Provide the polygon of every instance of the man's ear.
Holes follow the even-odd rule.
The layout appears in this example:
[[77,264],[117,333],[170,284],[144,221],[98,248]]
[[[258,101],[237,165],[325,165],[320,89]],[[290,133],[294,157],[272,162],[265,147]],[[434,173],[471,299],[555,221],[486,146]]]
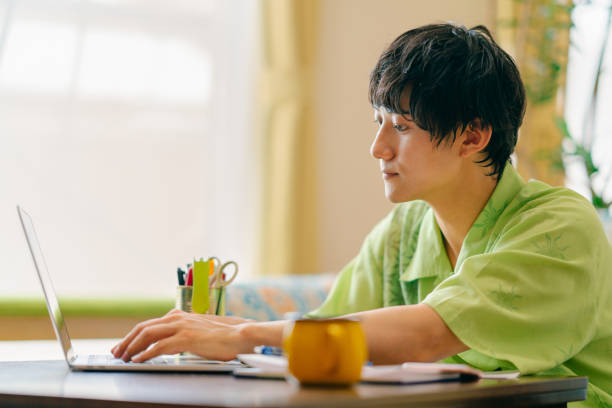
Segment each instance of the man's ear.
[[490,141],[492,133],[492,127],[489,125],[483,125],[483,122],[477,118],[470,122],[461,135],[460,140],[460,152],[461,157],[469,157],[484,150]]

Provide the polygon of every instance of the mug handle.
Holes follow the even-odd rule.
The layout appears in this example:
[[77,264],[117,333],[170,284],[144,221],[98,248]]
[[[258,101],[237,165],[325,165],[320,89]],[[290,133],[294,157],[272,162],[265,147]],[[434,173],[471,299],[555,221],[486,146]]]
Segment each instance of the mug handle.
[[336,323],[332,323],[328,325],[326,332],[331,353],[329,354],[334,356],[334,360],[329,362],[326,368],[327,374],[332,374],[338,371],[339,366],[341,362],[340,360],[341,350],[342,345],[344,344],[347,336],[347,332],[345,327],[340,324]]

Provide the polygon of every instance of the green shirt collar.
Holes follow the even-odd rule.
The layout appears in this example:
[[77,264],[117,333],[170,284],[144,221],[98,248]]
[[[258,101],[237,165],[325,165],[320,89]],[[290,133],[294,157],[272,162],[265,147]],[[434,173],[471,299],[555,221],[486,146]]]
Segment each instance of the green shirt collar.
[[[507,206],[526,184],[511,164],[507,162],[502,176],[487,203],[468,232],[463,244],[456,263],[456,270],[466,258],[474,254],[483,253],[492,228]],[[441,232],[434,215],[433,211],[430,207],[425,214],[421,224],[415,253],[412,260],[401,274],[400,279],[406,281],[435,276],[450,276],[453,272],[443,241]]]

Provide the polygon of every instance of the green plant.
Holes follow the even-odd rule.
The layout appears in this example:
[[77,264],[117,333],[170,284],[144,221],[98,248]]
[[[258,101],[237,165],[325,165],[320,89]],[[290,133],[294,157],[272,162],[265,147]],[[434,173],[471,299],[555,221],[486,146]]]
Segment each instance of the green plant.
[[[606,175],[601,174],[601,170],[593,159],[592,150],[595,140],[597,136],[594,125],[597,112],[597,105],[599,98],[599,89],[604,59],[612,22],[612,0],[608,9],[607,20],[604,32],[604,36],[599,53],[599,58],[594,80],[593,88],[582,128],[582,136],[579,140],[571,134],[564,118],[560,117],[555,118],[556,123],[563,136],[563,142],[559,150],[555,164],[558,167],[564,168],[564,161],[576,160],[582,164],[586,173],[592,203],[596,208],[607,209],[612,206],[612,200],[605,200],[604,195],[612,180],[612,170]],[[603,183],[598,184],[599,189],[596,186],[595,180],[600,177],[604,177]]]
[[564,184],[564,168],[555,166],[559,155],[558,148],[562,139],[561,133],[554,124],[554,116],[560,113],[562,91],[564,87],[567,63],[569,36],[572,25],[571,17],[574,4],[571,0],[506,0],[499,15],[505,16],[498,23],[500,34],[515,58],[525,85],[528,107],[515,152],[519,169],[523,177],[539,179],[553,185]]
[[586,172],[588,183],[588,188],[590,192],[592,204],[597,208],[608,209],[612,204],[612,200],[606,201],[603,196],[612,178],[612,172],[608,173],[602,188],[597,190],[594,186],[594,180],[600,173],[600,169],[593,161],[591,149],[584,144],[574,139],[568,129],[565,119],[561,117],[556,117],[555,121],[563,135],[564,140],[564,144],[560,149],[560,160],[555,164],[563,166],[562,161],[564,159],[577,158],[583,165]]
[[556,98],[558,88],[563,86],[565,69],[567,65],[567,55],[563,37],[567,37],[569,30],[572,26],[571,14],[575,5],[570,1],[548,0],[513,0],[518,4],[521,11],[518,18],[514,22],[517,29],[518,57],[521,64],[521,72],[524,79],[527,95],[530,102],[535,105],[546,103]]

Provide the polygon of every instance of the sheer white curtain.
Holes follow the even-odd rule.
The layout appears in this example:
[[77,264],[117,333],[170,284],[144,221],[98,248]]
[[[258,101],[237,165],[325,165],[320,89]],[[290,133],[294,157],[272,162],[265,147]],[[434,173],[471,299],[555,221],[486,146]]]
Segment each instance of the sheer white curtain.
[[[578,141],[583,141],[583,131],[585,127],[585,121],[591,121],[587,111],[591,102],[596,70],[606,33],[606,25],[612,0],[591,0],[577,3],[572,16],[574,24],[571,33],[567,81],[566,110],[565,114],[569,130]],[[595,120],[592,124],[594,139],[592,146],[593,161],[601,169],[594,181],[594,186],[599,193],[605,189],[604,200],[612,200],[612,115],[612,39],[612,32],[607,32],[608,38],[600,79]],[[587,190],[586,174],[583,165],[572,159],[566,162],[567,185],[589,198],[591,193]]]
[[215,255],[224,260],[232,259],[240,263],[242,279],[253,269],[257,231],[258,199],[257,151],[251,112],[257,40],[257,2],[246,0],[52,0],[0,0],[0,209],[0,297],[40,294],[14,206],[19,203],[32,215],[54,284],[61,295],[75,297],[173,297],[177,267],[195,257]]

